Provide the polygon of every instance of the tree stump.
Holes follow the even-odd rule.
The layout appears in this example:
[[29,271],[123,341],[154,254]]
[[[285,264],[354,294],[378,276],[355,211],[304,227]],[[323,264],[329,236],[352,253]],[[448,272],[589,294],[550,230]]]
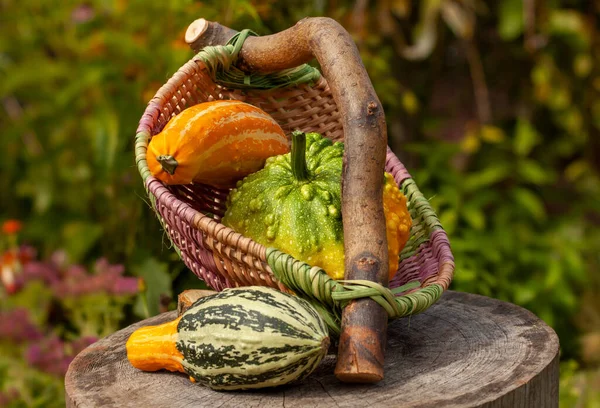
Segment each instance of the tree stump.
[[403,407],[558,407],[558,339],[554,331],[529,311],[512,304],[476,295],[449,291],[434,305],[421,314],[391,322],[389,326],[384,380],[376,384],[343,384],[334,377],[335,355],[329,355],[304,383],[272,389],[237,392],[217,392],[191,382],[186,375],[168,372],[141,372],[130,365],[126,357],[125,344],[128,337],[138,327],[163,323],[176,317],[175,311],[162,314],[130,326],[101,340],[82,351],[71,364],[67,373],[65,386],[68,407],[224,407],[364,407],[368,406]]

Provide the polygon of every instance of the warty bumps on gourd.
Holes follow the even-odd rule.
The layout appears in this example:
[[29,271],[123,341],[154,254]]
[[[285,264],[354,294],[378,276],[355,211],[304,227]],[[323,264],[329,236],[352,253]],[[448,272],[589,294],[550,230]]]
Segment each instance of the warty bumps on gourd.
[[[343,160],[343,142],[333,142],[317,133],[305,133],[295,131],[292,135],[292,153],[268,158],[263,169],[246,177],[229,194],[226,213],[222,220],[223,224],[263,245],[276,248],[308,264],[321,267],[334,279],[344,279],[344,256],[343,227],[341,209],[341,183]],[[389,279],[397,272],[400,252],[409,238],[412,222],[407,206],[407,199],[398,188],[391,174],[384,172],[383,207],[386,223],[386,233],[388,244],[389,266]]]

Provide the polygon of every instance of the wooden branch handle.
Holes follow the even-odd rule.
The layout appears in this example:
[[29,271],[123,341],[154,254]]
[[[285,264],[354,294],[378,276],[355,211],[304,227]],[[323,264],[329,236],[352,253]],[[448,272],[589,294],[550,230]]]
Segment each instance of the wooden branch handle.
[[[342,207],[344,223],[345,260],[345,279],[369,279],[388,286],[388,254],[382,198],[382,190],[387,141],[387,133],[384,113],[352,38],[340,24],[330,18],[306,18],[287,30],[268,36],[247,38],[239,55],[238,66],[248,71],[271,72],[297,66],[316,58],[330,87],[343,121],[345,137]],[[350,382],[376,382],[382,379],[387,325],[387,315],[383,308],[370,299],[361,299],[350,303],[342,313],[342,331],[335,374],[339,380]],[[215,38],[223,39],[224,33],[233,34],[231,30],[216,23],[200,19],[191,24],[187,32],[202,33],[190,36],[195,52],[209,43],[214,43]]]
[[203,48],[207,46],[220,45],[226,44],[229,39],[238,32],[237,31],[213,22],[208,21],[203,18],[200,18],[191,23],[185,33],[185,41],[195,52],[199,52]]

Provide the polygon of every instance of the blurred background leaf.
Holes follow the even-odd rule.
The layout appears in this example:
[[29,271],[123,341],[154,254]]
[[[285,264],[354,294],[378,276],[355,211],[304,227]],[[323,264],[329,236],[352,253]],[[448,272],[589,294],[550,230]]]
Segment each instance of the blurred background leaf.
[[172,293],[172,279],[168,272],[167,264],[157,261],[155,258],[149,257],[137,264],[133,271],[134,274],[144,279],[146,288],[145,299],[140,297],[136,303],[135,307],[135,311],[138,316],[153,316],[165,310],[161,310],[161,296],[171,297]]

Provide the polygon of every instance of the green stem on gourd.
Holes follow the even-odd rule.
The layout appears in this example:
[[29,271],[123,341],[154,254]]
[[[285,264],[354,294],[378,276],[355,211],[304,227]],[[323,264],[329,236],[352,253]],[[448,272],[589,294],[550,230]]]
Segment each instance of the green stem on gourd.
[[163,170],[167,172],[169,174],[173,176],[178,165],[177,161],[173,156],[169,155],[160,155],[156,157],[157,161],[161,164]]
[[297,130],[292,132],[291,164],[292,172],[295,179],[299,181],[305,181],[309,179],[309,175],[307,167],[306,158],[306,137],[305,133]]

